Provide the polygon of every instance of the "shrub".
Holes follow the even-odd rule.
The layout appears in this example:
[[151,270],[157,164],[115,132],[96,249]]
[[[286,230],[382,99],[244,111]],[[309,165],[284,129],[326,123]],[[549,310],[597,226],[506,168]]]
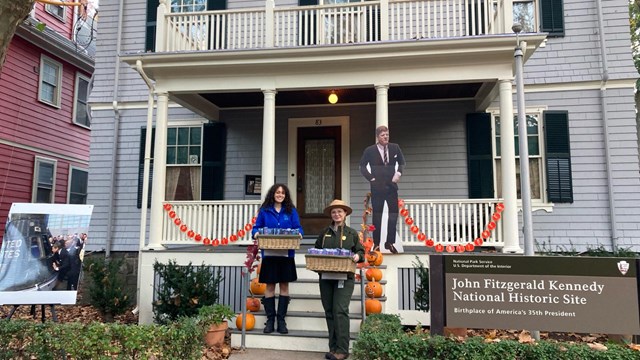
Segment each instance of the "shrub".
[[166,264],[162,264],[156,261],[154,265],[155,274],[161,279],[157,291],[157,299],[153,304],[154,317],[156,322],[164,324],[174,321],[181,317],[191,317],[196,315],[200,307],[215,304],[218,299],[218,287],[222,280],[219,269],[216,274],[209,268],[205,266],[194,266],[190,263],[186,266],[180,266],[173,260]]
[[607,344],[608,349],[604,351],[593,350],[589,346],[582,344],[557,343],[548,341],[541,341],[531,344],[521,343],[510,340],[486,343],[482,337],[470,338],[463,342],[439,336],[431,336],[425,332],[405,333],[402,329],[399,318],[386,314],[370,315],[362,325],[360,334],[353,347],[353,358],[359,360],[394,360],[437,359],[442,360],[453,359],[476,360],[507,359],[530,360],[573,360],[580,359],[593,360],[618,359],[622,360],[640,359],[638,352],[626,347],[614,344]]
[[114,259],[97,256],[96,257],[87,258],[85,267],[90,279],[88,290],[90,302],[101,314],[106,322],[113,322],[113,316],[124,313],[129,307],[131,303],[131,298],[124,290],[124,284],[119,273],[124,263],[124,259]]

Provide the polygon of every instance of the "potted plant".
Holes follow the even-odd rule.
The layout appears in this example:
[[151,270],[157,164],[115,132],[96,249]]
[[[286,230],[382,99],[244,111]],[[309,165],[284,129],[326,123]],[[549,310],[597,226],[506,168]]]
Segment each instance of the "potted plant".
[[201,307],[198,312],[198,318],[199,322],[205,331],[205,343],[209,346],[221,345],[223,343],[228,327],[228,320],[232,319],[235,315],[231,308],[225,305],[219,304],[207,306]]

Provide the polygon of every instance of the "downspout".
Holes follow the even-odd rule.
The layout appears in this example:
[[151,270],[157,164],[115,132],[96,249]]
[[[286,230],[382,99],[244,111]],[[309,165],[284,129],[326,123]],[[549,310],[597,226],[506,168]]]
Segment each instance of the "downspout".
[[606,88],[609,78],[604,25],[602,5],[602,0],[596,0],[598,21],[598,27],[600,43],[602,71],[602,78],[600,92],[601,109],[604,134],[604,147],[606,162],[607,181],[608,187],[609,206],[611,233],[611,241],[612,251],[617,251],[618,245],[618,231],[616,217],[616,207],[614,193],[612,170],[612,163],[609,144],[610,142],[610,136],[608,126],[608,115],[606,99]]
[[139,250],[142,250],[145,246],[148,200],[149,183],[145,180],[149,178],[151,154],[153,118],[154,98],[155,87],[151,80],[144,71],[141,60],[136,60],[136,70],[144,80],[149,89],[148,100],[147,127],[145,139],[145,148],[143,174],[143,183],[141,205],[140,233],[139,244]]
[[107,227],[105,246],[105,257],[109,258],[111,253],[112,241],[114,209],[114,196],[116,177],[116,167],[118,156],[118,144],[120,117],[121,117],[118,102],[119,83],[120,63],[119,57],[120,53],[122,38],[123,14],[124,0],[119,1],[118,15],[117,36],[115,60],[114,64],[115,66],[113,96],[112,104],[114,112],[114,128],[112,145],[113,153],[109,190],[109,197]]
[[145,138],[145,148],[143,174],[143,183],[141,205],[141,211],[138,254],[137,285],[136,297],[137,299],[135,312],[140,308],[140,290],[142,267],[142,251],[145,247],[148,200],[149,183],[147,180],[149,177],[151,156],[153,117],[155,86],[144,71],[141,60],[136,60],[136,70],[144,80],[149,89],[148,101],[147,124],[147,130]]

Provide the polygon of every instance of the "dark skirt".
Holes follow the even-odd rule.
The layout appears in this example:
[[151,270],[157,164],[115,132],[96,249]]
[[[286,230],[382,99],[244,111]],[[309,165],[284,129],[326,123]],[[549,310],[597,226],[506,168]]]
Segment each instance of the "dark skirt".
[[292,282],[297,280],[297,273],[294,258],[275,256],[265,256],[262,260],[259,277],[259,282],[269,284],[271,283]]

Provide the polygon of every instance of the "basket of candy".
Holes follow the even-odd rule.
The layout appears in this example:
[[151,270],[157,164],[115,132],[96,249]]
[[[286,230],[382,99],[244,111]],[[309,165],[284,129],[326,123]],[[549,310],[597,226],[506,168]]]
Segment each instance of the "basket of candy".
[[258,240],[258,245],[260,249],[299,249],[301,237],[297,229],[275,229],[263,228],[258,231],[256,237]]
[[351,251],[347,249],[322,249],[310,248],[308,254],[305,255],[307,269],[317,272],[334,272],[347,273],[345,272],[355,273],[356,265],[351,256]]

